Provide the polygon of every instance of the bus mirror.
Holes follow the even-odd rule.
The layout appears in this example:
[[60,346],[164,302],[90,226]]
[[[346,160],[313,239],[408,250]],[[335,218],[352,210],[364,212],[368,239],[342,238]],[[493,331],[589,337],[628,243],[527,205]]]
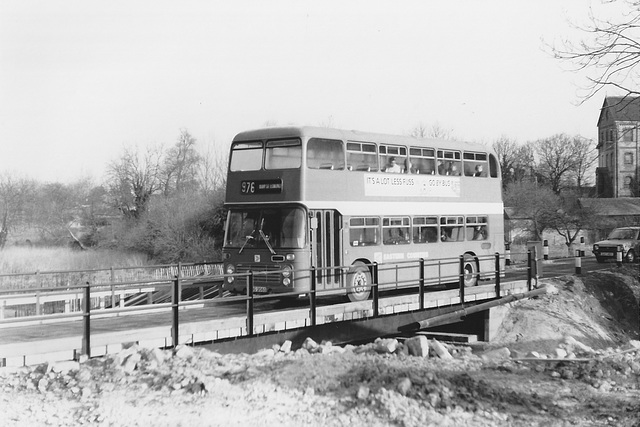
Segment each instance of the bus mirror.
[[311,229],[315,229],[314,230],[318,228],[318,219],[315,217],[314,217],[310,219],[310,225]]

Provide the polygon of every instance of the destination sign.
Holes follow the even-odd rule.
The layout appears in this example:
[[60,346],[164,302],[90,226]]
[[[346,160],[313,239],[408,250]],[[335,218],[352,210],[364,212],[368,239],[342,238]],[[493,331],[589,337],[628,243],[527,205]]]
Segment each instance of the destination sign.
[[277,194],[282,192],[283,183],[281,179],[270,179],[266,180],[261,180],[241,181],[241,194],[245,195],[262,194]]

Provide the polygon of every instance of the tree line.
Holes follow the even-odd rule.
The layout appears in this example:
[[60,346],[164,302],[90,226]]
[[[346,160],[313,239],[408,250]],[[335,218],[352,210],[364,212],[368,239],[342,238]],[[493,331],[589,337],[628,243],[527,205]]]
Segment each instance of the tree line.
[[219,259],[224,220],[223,204],[226,176],[226,148],[218,149],[213,145],[204,148],[198,146],[197,141],[186,129],[181,129],[175,143],[167,148],[160,145],[142,147],[126,146],[117,158],[108,163],[104,180],[97,184],[90,178],[82,178],[72,183],[43,183],[27,177],[18,177],[13,174],[0,174],[0,213],[2,217],[0,247],[10,244],[25,245],[70,245],[80,248],[96,247],[145,253],[152,262],[167,262],[215,260]]

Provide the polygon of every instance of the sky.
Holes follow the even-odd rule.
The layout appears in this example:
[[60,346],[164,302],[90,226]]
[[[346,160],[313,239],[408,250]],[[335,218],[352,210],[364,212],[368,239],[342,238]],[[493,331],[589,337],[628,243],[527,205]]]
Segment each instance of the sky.
[[582,36],[572,25],[586,21],[590,0],[539,0],[319,1],[117,1],[0,0],[0,172],[51,182],[68,182],[88,176],[100,183],[107,166],[131,146],[172,145],[185,128],[201,145],[225,151],[235,133],[268,125],[328,125],[339,128],[405,135],[420,124],[449,129],[456,138],[489,143],[504,135],[522,143],[561,133],[596,138],[596,122],[605,93],[581,104],[580,91],[585,77],[551,56],[546,44]]

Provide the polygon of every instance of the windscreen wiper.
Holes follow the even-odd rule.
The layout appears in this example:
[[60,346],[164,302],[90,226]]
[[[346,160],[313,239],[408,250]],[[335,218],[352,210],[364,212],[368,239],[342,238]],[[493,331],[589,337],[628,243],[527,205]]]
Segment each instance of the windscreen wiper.
[[264,217],[261,221],[260,225],[260,229],[258,231],[260,235],[269,249],[272,255],[275,255],[276,253],[269,242],[269,241],[268,237],[264,234],[263,229],[264,221]]
[[251,235],[246,236],[245,241],[243,245],[240,249],[238,253],[241,254],[245,247],[249,241],[255,239],[253,236],[253,235],[255,232],[255,230],[254,230]]

